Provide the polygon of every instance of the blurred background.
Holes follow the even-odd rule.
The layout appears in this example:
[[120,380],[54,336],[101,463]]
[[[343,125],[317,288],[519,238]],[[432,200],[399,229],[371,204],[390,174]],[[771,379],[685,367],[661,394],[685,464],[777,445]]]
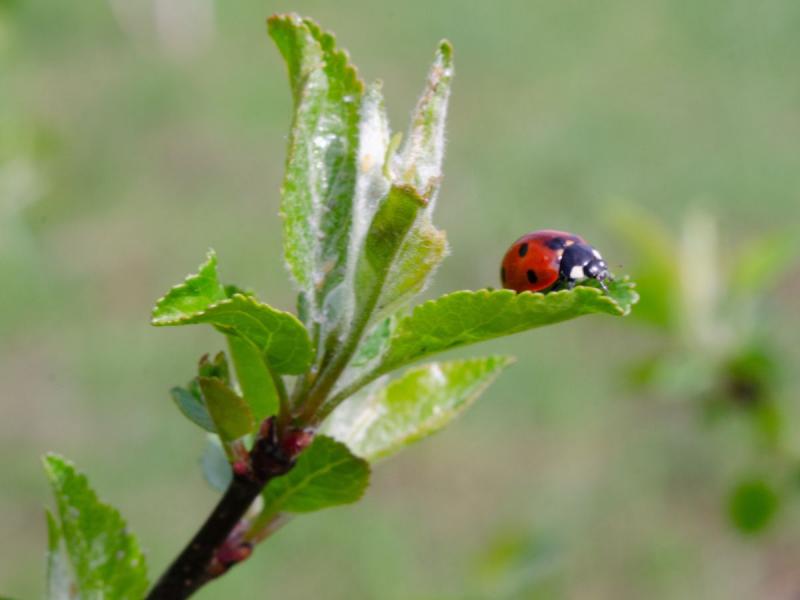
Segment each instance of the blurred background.
[[447,231],[452,251],[428,295],[497,285],[499,262],[508,245],[526,231],[547,227],[575,231],[600,248],[615,271],[638,278],[643,301],[629,320],[595,316],[468,349],[461,354],[500,352],[518,355],[518,362],[455,426],[379,467],[364,502],[297,519],[235,571],[198,594],[198,598],[368,599],[591,598],[796,598],[800,592],[800,389],[798,228],[800,212],[800,3],[793,0],[513,1],[498,3],[441,2],[140,0],[0,0],[0,540],[0,592],[21,599],[42,596],[45,546],[43,507],[51,501],[39,460],[47,449],[64,453],[88,473],[99,494],[119,508],[147,550],[152,578],[174,557],[216,500],[197,468],[204,437],[176,412],[166,391],[190,378],[199,354],[220,350],[221,337],[202,328],[156,330],[147,324],[153,301],[200,263],[209,245],[218,251],[223,278],[254,289],[272,305],[290,310],[294,298],[283,268],[278,203],[291,103],[283,64],[264,30],[267,15],[294,9],[336,32],[366,80],[382,78],[393,128],[403,131],[440,37],[455,43],[457,71],[449,121],[449,143],[436,223]]

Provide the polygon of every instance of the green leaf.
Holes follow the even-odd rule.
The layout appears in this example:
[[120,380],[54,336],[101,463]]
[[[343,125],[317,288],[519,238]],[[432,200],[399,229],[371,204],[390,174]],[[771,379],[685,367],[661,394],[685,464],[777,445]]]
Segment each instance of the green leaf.
[[425,202],[425,206],[398,253],[378,304],[379,311],[386,312],[417,295],[426,287],[437,267],[447,254],[446,234],[433,226],[431,216],[438,194],[442,179],[442,166],[445,143],[445,124],[453,74],[452,47],[448,41],[441,41],[429,74],[426,87],[412,116],[411,126],[402,149],[392,161],[395,182],[412,186]]
[[199,394],[195,394],[192,390],[176,386],[170,390],[170,394],[177,407],[192,422],[209,432],[216,433],[216,428],[203,399]]
[[751,479],[740,482],[733,490],[730,496],[728,508],[731,521],[738,530],[747,534],[754,534],[763,530],[773,519],[779,507],[780,499],[777,493],[770,484],[761,479]]
[[367,462],[353,455],[345,444],[319,434],[311,444],[299,457],[295,466],[288,474],[273,480],[268,484],[262,495],[265,503],[262,514],[275,514],[279,512],[304,513],[320,510],[328,507],[356,502],[360,499],[368,485],[370,470]]
[[366,365],[381,355],[388,345],[389,340],[394,327],[392,317],[389,317],[377,323],[362,340],[350,364],[354,367],[358,367]]
[[51,454],[45,457],[43,462],[55,496],[64,544],[75,575],[77,590],[81,598],[111,598],[122,600],[142,600],[148,587],[145,559],[136,540],[127,530],[126,525],[117,510],[99,500],[84,475],[77,472],[72,464],[61,457]]
[[207,408],[217,432],[223,441],[232,441],[240,438],[255,430],[256,424],[251,409],[247,403],[221,380],[213,377],[198,377],[198,382]]
[[227,359],[224,352],[219,351],[211,361],[208,354],[202,356],[198,364],[198,375],[201,377],[212,377],[222,380],[226,385],[230,385],[231,381],[230,374],[230,369],[228,365]]
[[157,326],[176,326],[203,323],[212,325],[227,335],[240,336],[255,346],[265,357],[271,367],[278,373],[298,374],[306,371],[312,359],[312,349],[307,330],[293,314],[277,310],[250,297],[235,293],[233,297],[219,301],[193,313],[171,311],[167,313],[163,310],[164,300],[158,302],[152,323]]
[[410,315],[401,319],[390,341],[390,346],[376,372],[385,373],[426,356],[439,352],[564,321],[586,314],[599,313],[621,316],[628,314],[637,297],[632,284],[624,281],[609,282],[609,295],[597,288],[586,286],[546,294],[525,292],[518,294],[510,290],[458,291],[424,303],[416,307]]
[[349,399],[338,408],[324,426],[325,432],[345,443],[357,455],[371,461],[390,456],[401,449],[442,429],[474,402],[483,390],[494,381],[503,369],[514,361],[510,357],[490,356],[490,357],[434,363],[411,369],[387,386],[377,386],[368,392]]
[[209,435],[206,446],[201,457],[201,466],[204,477],[209,485],[214,489],[222,493],[226,491],[232,479],[233,474],[230,464],[223,448],[217,436]]
[[452,45],[444,39],[439,45],[434,62],[429,73],[427,83],[413,114],[410,129],[403,146],[393,161],[393,169],[397,181],[413,186],[422,197],[432,206],[435,202],[441,180],[445,141],[445,123],[453,73],[453,54]]
[[231,357],[235,367],[238,382],[245,400],[251,409],[255,420],[258,424],[267,417],[277,413],[278,409],[278,399],[274,381],[258,349],[246,339],[235,336],[228,336],[228,341]]
[[158,300],[152,314],[152,322],[157,325],[164,324],[171,324],[186,317],[203,311],[213,304],[227,297],[224,286],[220,283],[217,268],[217,258],[214,250],[209,250],[206,262],[199,267],[198,273],[188,276],[183,283],[175,286],[163,297]]
[[289,270],[303,293],[312,319],[321,322],[324,299],[344,278],[352,219],[353,197],[356,183],[359,113],[364,87],[345,52],[337,48],[333,36],[320,30],[312,21],[292,14],[272,16],[268,22],[269,33],[286,61],[294,102],[294,115],[289,140],[285,179],[283,185],[284,249]]
[[75,580],[71,574],[68,559],[65,553],[63,542],[63,536],[59,525],[55,517],[50,511],[46,510],[46,516],[48,536],[46,596],[48,600],[70,600]]
[[403,242],[384,284],[378,305],[378,313],[383,314],[392,311],[419,294],[428,284],[436,269],[446,256],[448,251],[446,236],[444,232],[434,227],[430,219],[430,213],[426,210],[420,215]]
[[363,252],[356,268],[355,287],[357,291],[356,302],[356,311],[363,318],[369,317],[374,310],[398,252],[415,221],[419,210],[424,206],[424,201],[410,186],[392,186],[386,198],[376,212],[366,237]]

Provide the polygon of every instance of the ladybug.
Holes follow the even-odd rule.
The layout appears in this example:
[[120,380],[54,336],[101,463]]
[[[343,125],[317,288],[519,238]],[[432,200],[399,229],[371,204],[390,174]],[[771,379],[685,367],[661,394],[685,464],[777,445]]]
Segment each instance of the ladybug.
[[501,273],[502,287],[520,292],[528,291],[545,293],[559,289],[572,289],[577,283],[586,279],[595,279],[606,292],[608,291],[605,281],[611,279],[607,265],[600,253],[579,236],[565,232],[553,230],[539,230],[525,235],[515,241],[506,253],[502,262]]

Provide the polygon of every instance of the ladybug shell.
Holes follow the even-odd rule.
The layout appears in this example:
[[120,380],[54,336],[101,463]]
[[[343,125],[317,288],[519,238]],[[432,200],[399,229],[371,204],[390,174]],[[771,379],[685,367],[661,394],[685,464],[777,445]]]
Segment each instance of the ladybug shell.
[[559,279],[560,265],[565,248],[577,243],[587,244],[581,237],[565,232],[554,230],[540,230],[525,235],[515,241],[506,253],[502,262],[501,273],[502,287],[520,292],[527,291],[537,292],[547,291],[554,287]]

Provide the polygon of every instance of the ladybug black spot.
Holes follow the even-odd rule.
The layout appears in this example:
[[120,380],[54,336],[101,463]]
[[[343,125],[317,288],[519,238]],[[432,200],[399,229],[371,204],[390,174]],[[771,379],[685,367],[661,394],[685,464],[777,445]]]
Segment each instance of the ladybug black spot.
[[503,267],[501,267],[501,281],[504,285],[506,280],[506,275],[505,268]]
[[534,271],[529,269],[526,274],[529,284],[533,284],[537,283],[538,279],[537,275]]
[[527,254],[529,247],[528,242],[521,244],[518,250],[519,256],[523,257]]
[[560,237],[555,237],[545,242],[545,244],[549,249],[554,250],[564,249],[566,243],[564,239]]

